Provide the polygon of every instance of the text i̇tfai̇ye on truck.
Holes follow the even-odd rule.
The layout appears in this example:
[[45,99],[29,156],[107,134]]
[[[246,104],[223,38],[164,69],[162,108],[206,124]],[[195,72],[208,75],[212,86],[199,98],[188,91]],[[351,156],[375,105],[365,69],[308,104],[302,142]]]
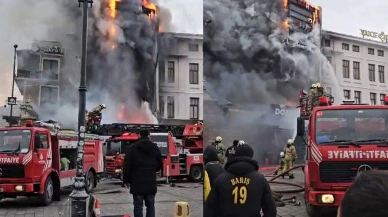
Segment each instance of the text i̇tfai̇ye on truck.
[[297,135],[305,139],[307,147],[306,152],[306,163],[304,169],[306,209],[310,217],[320,216],[322,209],[326,210],[332,208],[337,209],[341,202],[345,192],[359,173],[370,170],[388,170],[388,97],[385,98],[384,105],[378,105],[356,104],[352,101],[347,101],[340,105],[333,105],[334,101],[333,97],[329,96],[308,96],[305,94],[301,94],[300,99],[300,116],[297,121]]
[[[30,122],[25,126],[0,128],[0,194],[1,198],[15,198],[18,196],[38,196],[43,205],[48,205],[54,200],[59,201],[61,188],[72,187],[76,173],[77,149],[78,132],[72,131],[60,131],[54,124],[50,124],[43,122]],[[86,191],[91,192],[96,186],[101,172],[103,172],[103,159],[102,142],[97,135],[86,134],[84,146],[84,174],[86,174]],[[65,160],[66,164],[62,164]]]

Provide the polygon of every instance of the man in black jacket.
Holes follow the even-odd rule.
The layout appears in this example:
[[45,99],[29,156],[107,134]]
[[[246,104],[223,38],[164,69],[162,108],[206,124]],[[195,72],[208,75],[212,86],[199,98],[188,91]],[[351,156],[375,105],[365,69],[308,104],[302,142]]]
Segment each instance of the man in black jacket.
[[273,200],[270,187],[264,175],[258,172],[258,162],[252,159],[254,152],[250,146],[245,144],[237,147],[236,152],[236,156],[225,165],[226,172],[220,175],[214,182],[211,190],[204,207],[204,217],[261,217],[260,210],[264,213],[263,217],[276,217],[277,212],[274,200]]
[[225,157],[227,157],[227,161],[231,160],[235,155],[235,152],[239,142],[238,140],[234,140],[233,143],[234,144],[226,149]]
[[155,196],[157,192],[157,186],[156,175],[157,171],[161,170],[163,164],[160,150],[156,144],[151,142],[149,139],[150,132],[147,130],[142,130],[140,133],[140,139],[125,150],[125,156],[123,170],[123,183],[130,186],[130,192],[133,196],[134,210],[134,217],[143,217],[143,200],[147,209],[146,217],[155,217]]
[[225,172],[224,167],[219,163],[218,158],[217,149],[213,146],[208,146],[206,149],[206,155],[204,156],[206,160],[205,169],[205,170],[208,174],[210,182],[210,187],[214,181],[218,176],[224,172]]

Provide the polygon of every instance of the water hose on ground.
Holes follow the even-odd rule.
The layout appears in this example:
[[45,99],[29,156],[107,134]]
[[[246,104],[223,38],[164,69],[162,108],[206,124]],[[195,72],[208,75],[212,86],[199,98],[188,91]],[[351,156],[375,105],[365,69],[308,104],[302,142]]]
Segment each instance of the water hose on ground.
[[[304,165],[298,165],[290,169],[275,176],[268,180],[269,183],[271,184],[275,184],[279,185],[295,187],[295,189],[289,190],[282,190],[272,191],[276,193],[286,194],[293,193],[297,193],[304,192],[304,186],[299,184],[283,181],[275,181],[275,180],[291,171],[304,167]],[[265,173],[265,177],[270,177],[276,172],[274,171],[266,174]]]

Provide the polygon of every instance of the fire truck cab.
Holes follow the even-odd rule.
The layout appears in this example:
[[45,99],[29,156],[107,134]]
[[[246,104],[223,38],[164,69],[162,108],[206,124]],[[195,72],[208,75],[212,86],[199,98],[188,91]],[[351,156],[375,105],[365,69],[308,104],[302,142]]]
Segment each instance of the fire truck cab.
[[384,105],[355,104],[349,101],[340,105],[334,105],[326,95],[314,98],[306,99],[308,98],[301,99],[302,103],[310,99],[316,102],[301,104],[301,114],[297,121],[297,135],[303,138],[307,146],[305,157],[304,177],[305,183],[305,200],[307,213],[311,217],[321,216],[322,210],[337,209],[341,202],[345,192],[356,177],[358,173],[369,170],[388,170],[388,97],[385,98]]
[[[0,128],[0,192],[1,198],[15,198],[18,196],[39,196],[43,205],[49,205],[54,200],[59,202],[61,188],[72,187],[76,173],[77,149],[78,132],[72,131],[61,131],[58,129],[53,129],[52,125],[40,121],[39,126],[25,126]],[[102,145],[97,135],[86,134],[84,146],[84,169],[87,184],[86,189],[89,193],[96,187],[100,173],[103,172],[103,160]],[[68,163],[62,164],[65,160]]]
[[163,168],[160,174],[162,177],[179,179],[184,178],[188,178],[193,181],[201,181],[203,177],[203,171],[202,167],[203,159],[202,148],[203,150],[202,135],[202,125],[149,125],[127,124],[106,124],[101,126],[103,130],[100,134],[112,136],[106,143],[107,149],[105,165],[107,175],[111,177],[122,179],[122,169],[123,165],[125,148],[128,147],[139,139],[139,131],[143,129],[148,129],[150,132],[150,140],[158,145],[163,158]]

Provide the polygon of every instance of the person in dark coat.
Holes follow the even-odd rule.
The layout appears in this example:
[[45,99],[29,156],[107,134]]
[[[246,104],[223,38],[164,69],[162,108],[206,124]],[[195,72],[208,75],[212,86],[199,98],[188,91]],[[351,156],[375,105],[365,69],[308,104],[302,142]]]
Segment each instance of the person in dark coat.
[[227,158],[227,162],[228,161],[234,157],[235,156],[235,152],[237,147],[239,143],[239,140],[234,140],[233,143],[233,145],[227,148],[225,155],[225,157]]
[[143,201],[147,209],[146,217],[155,217],[155,196],[157,192],[157,186],[156,173],[161,170],[163,163],[161,153],[157,145],[149,140],[150,131],[146,130],[142,130],[140,133],[140,139],[125,150],[125,156],[123,170],[123,183],[130,186],[130,192],[133,196],[134,210],[134,217],[143,217]]
[[244,144],[236,148],[236,156],[225,164],[225,172],[219,176],[214,182],[212,188],[204,206],[204,217],[261,217],[260,211],[263,211],[263,217],[276,217],[277,213],[276,207],[269,184],[264,175],[258,172],[258,162],[252,159],[254,152],[250,145]]
[[206,164],[205,163],[205,168],[204,189],[204,201],[206,201],[206,199],[209,193],[210,193],[211,187],[214,181],[218,176],[224,172],[225,172],[224,167],[220,164],[218,160],[218,156],[216,147],[212,146],[207,146],[209,147],[206,147],[204,156]]

